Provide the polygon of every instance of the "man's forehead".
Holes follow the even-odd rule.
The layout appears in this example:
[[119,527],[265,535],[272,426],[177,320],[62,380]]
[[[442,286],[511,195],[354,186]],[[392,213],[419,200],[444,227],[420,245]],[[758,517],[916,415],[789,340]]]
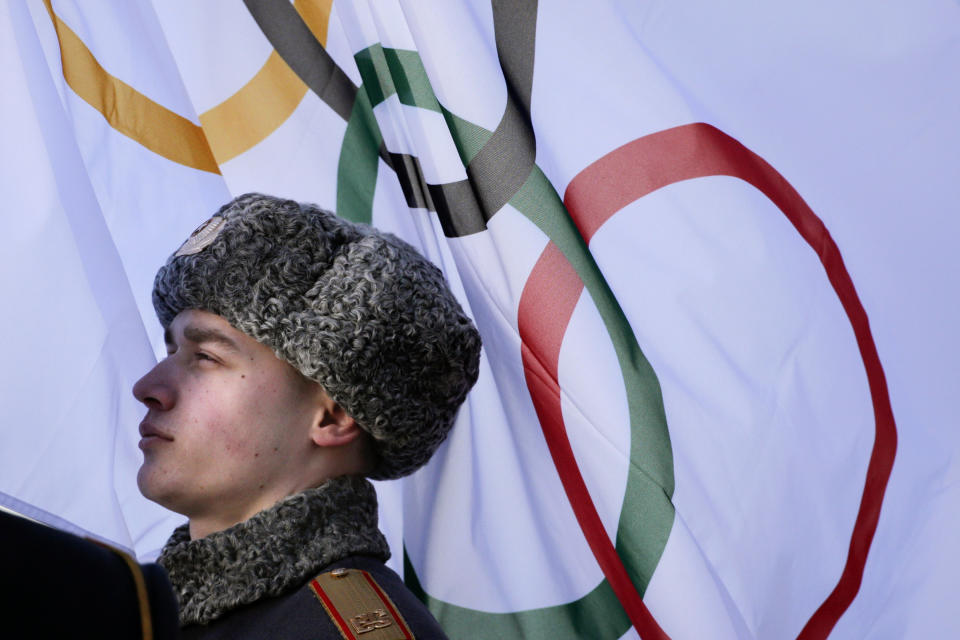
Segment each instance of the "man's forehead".
[[164,339],[169,344],[175,344],[180,338],[197,343],[217,343],[227,348],[240,352],[249,343],[260,344],[255,341],[233,327],[222,317],[208,312],[190,310],[179,313],[164,333]]

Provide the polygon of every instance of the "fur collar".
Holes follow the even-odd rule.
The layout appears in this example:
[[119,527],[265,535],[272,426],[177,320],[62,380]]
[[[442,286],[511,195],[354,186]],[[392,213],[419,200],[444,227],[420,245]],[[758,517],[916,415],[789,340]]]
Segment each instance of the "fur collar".
[[205,624],[242,605],[295,590],[329,564],[351,555],[367,555],[386,560],[390,554],[385,538],[377,527],[377,506],[375,490],[369,481],[361,477],[344,476],[332,479],[320,486],[286,498],[275,505],[232,527],[197,540],[190,540],[187,525],[178,526],[166,544],[158,560],[168,573],[179,603],[181,624]]

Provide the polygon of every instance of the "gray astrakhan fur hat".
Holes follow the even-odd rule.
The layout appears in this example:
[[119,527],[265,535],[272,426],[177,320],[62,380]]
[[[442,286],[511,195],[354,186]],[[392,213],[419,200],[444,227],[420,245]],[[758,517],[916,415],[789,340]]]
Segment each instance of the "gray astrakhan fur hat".
[[278,356],[318,383],[373,437],[378,460],[370,476],[378,480],[404,476],[424,465],[447,435],[459,407],[477,378],[481,342],[478,332],[448,288],[441,271],[404,241],[366,225],[349,222],[317,207],[258,194],[246,194],[225,205],[159,269],[154,282],[153,305],[165,329],[179,312],[192,308],[222,315],[232,326],[273,349]]

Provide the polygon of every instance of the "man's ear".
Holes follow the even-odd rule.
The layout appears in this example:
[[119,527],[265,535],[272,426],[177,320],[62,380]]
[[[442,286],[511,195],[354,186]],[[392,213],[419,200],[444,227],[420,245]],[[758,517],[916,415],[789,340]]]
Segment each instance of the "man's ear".
[[318,413],[310,431],[310,438],[316,446],[335,447],[349,444],[361,436],[362,430],[353,418],[337,403],[324,393],[321,409]]

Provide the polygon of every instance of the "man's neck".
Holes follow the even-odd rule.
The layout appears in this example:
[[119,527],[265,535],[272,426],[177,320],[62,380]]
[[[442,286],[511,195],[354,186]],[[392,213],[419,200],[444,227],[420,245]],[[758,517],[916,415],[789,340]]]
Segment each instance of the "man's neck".
[[287,496],[287,494],[275,496],[264,496],[260,500],[246,505],[242,508],[229,510],[219,509],[215,512],[200,514],[188,514],[189,522],[189,531],[191,540],[201,539],[234,526],[248,519],[263,510],[269,508]]
[[216,505],[217,508],[201,513],[188,513],[190,538],[194,540],[199,539],[226,529],[245,521],[256,514],[275,505],[282,500],[303,491],[320,485],[326,478],[319,480],[311,479],[302,479],[296,482],[290,482],[283,486],[278,486],[257,496],[252,500],[230,507],[221,502]]
[[234,522],[222,523],[212,522],[211,520],[202,518],[191,518],[188,523],[190,536],[191,541],[203,538],[209,535],[226,529],[236,524],[241,521]]

